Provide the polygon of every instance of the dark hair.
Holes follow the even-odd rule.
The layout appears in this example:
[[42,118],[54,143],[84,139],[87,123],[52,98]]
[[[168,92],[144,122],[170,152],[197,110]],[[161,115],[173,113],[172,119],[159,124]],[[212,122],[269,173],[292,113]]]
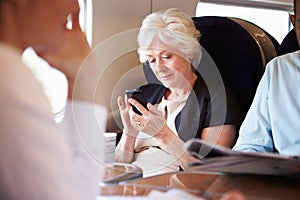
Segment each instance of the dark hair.
[[293,3],[294,11],[294,15],[296,18],[296,1],[298,0],[294,0]]

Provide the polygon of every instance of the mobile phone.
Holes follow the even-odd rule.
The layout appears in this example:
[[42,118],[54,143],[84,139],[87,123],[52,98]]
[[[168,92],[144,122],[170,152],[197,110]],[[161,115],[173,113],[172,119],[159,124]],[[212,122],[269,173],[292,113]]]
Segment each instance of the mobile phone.
[[[143,95],[141,91],[137,89],[133,89],[135,90],[126,90],[125,92],[128,98],[132,98],[139,102],[143,107],[147,109],[147,102]],[[133,109],[134,112],[140,115],[142,115],[142,114],[137,108],[132,105]]]

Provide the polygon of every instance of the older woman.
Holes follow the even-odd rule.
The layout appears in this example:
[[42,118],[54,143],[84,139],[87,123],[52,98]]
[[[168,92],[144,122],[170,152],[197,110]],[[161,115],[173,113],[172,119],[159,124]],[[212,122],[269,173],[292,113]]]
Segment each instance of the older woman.
[[[148,103],[146,108],[133,98],[125,99],[125,104],[121,97],[118,98],[118,104],[124,128],[122,137],[116,149],[116,161],[131,162],[139,166],[143,169],[145,176],[172,171],[178,171],[179,168],[188,169],[188,163],[194,161],[194,158],[184,151],[184,142],[189,139],[196,137],[207,141],[213,143],[222,145],[226,147],[232,147],[236,134],[236,126],[239,121],[235,114],[227,105],[225,92],[221,98],[223,86],[217,89],[214,94],[210,94],[210,89],[194,66],[198,67],[201,57],[201,49],[198,40],[200,33],[196,29],[192,20],[189,16],[179,10],[174,8],[160,11],[151,14],[145,18],[139,32],[138,39],[139,47],[138,51],[141,62],[147,62],[157,78],[162,84],[149,84],[139,87]],[[143,115],[136,114],[133,110],[132,106],[136,107]],[[218,113],[226,110],[223,115]]]

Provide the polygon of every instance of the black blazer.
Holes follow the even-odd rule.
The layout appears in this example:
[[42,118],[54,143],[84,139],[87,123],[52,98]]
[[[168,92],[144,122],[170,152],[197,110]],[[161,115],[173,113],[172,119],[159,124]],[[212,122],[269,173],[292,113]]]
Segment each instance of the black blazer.
[[[180,138],[184,141],[186,141],[192,138],[200,138],[203,129],[207,127],[228,124],[240,125],[240,115],[239,108],[237,102],[232,94],[230,90],[226,89],[222,86],[217,86],[215,85],[209,88],[207,86],[201,75],[197,72],[196,73],[198,77],[194,85],[193,90],[189,96],[185,105],[181,111],[177,116],[175,120],[175,125]],[[163,85],[154,83],[151,83],[144,85],[139,88],[142,92],[146,100],[153,105],[159,103],[162,99],[164,95],[167,90]]]

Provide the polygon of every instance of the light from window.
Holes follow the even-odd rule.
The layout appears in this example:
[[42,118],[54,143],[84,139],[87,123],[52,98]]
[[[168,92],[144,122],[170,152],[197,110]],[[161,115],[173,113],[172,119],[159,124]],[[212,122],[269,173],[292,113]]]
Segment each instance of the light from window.
[[78,0],[80,7],[80,12],[79,19],[82,30],[84,31],[87,37],[87,39],[90,45],[92,44],[92,28],[93,20],[92,14],[93,16],[92,9],[92,0]]
[[217,16],[234,17],[246,20],[255,24],[263,29],[273,36],[276,40],[280,43],[292,27],[291,28],[289,17],[289,12],[285,11],[273,10],[269,9],[251,8],[235,6],[219,5],[216,4],[199,2],[197,6],[196,15],[197,17],[204,16]]

